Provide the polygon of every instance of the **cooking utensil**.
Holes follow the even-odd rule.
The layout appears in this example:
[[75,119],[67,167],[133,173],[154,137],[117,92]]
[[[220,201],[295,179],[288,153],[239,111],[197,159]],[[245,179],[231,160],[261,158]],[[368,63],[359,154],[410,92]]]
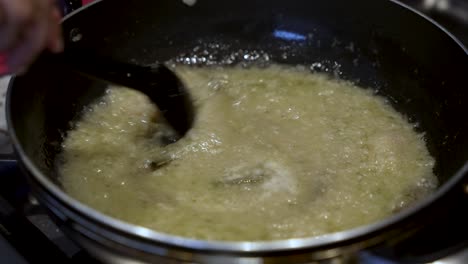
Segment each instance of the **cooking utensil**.
[[[468,58],[466,49],[451,35],[432,21],[413,11],[396,1],[376,0],[339,1],[271,0],[227,1],[203,0],[190,7],[181,1],[166,0],[152,1],[105,0],[97,2],[66,18],[63,24],[65,34],[70,37],[65,45],[66,49],[75,48],[95,49],[101,54],[111,56],[119,60],[147,65],[170,60],[185,64],[209,66],[215,64],[229,65],[255,63],[263,65],[272,61],[292,65],[300,65],[354,82],[363,87],[374,87],[376,93],[386,97],[389,103],[415,123],[415,129],[424,133],[430,153],[436,158],[435,172],[441,185],[434,194],[413,206],[374,224],[319,237],[259,242],[224,242],[189,239],[156,232],[110,218],[68,196],[61,188],[54,167],[64,133],[70,129],[70,121],[79,118],[81,109],[102,94],[105,87],[72,72],[61,69],[51,71],[52,67],[47,61],[39,60],[25,76],[15,78],[10,85],[7,102],[7,115],[11,136],[21,165],[30,180],[35,195],[52,213],[63,230],[94,255],[107,262],[130,260],[157,263],[188,262],[231,263],[300,263],[318,261],[330,262],[332,258],[351,259],[362,250],[370,247],[382,249],[381,253],[390,256],[398,251],[400,243],[432,223],[434,227],[446,215],[448,210],[461,212],[460,218],[464,217],[468,203],[468,195],[464,192],[468,171],[468,125],[466,121],[468,96]],[[414,263],[414,258],[420,256],[428,263],[434,255],[414,248],[407,262]],[[461,226],[458,234],[462,243],[468,237],[466,227]],[[454,240],[452,245],[462,245],[459,240]]]
[[175,73],[162,64],[158,63],[148,66],[144,66],[115,60],[109,57],[103,57],[96,54],[89,50],[75,49],[59,55],[53,54],[44,54],[45,58],[41,58],[57,63],[56,67],[67,67],[96,81],[127,87],[137,90],[147,95],[157,106],[163,115],[165,119],[175,131],[168,142],[175,142],[187,132],[191,128],[193,121],[193,105],[189,93],[182,82]]

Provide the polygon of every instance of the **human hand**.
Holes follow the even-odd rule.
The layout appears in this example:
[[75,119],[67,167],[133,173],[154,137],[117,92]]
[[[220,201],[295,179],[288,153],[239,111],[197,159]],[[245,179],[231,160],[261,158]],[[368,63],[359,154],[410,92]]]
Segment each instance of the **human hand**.
[[24,72],[31,63],[35,60],[39,53],[46,49],[56,53],[61,52],[63,48],[63,43],[61,35],[60,18],[61,20],[60,12],[56,6],[54,0],[0,0],[0,75]]

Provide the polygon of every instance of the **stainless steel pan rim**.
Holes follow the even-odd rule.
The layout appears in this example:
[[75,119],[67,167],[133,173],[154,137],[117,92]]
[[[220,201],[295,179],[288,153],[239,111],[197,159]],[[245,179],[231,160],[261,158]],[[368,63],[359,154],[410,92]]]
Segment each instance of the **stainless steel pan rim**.
[[[383,229],[390,228],[400,221],[425,209],[437,200],[459,185],[468,173],[468,161],[455,174],[432,195],[408,209],[375,223],[369,225],[316,237],[280,240],[264,242],[234,242],[199,240],[166,234],[142,227],[124,222],[101,213],[69,196],[40,171],[25,153],[23,147],[17,138],[10,111],[11,86],[14,80],[14,76],[11,81],[7,96],[6,108],[7,112],[7,122],[10,128],[9,132],[19,160],[41,186],[48,191],[52,198],[76,212],[85,216],[92,221],[119,231],[126,234],[140,238],[144,240],[175,247],[202,251],[234,253],[265,253],[270,252],[308,249],[329,247],[334,244],[349,240],[354,240],[378,232]],[[433,20],[421,13],[395,0],[387,0],[421,16],[440,29],[462,48],[468,56],[468,50],[453,35]],[[102,1],[98,0],[67,15],[62,21],[63,22],[78,13]]]

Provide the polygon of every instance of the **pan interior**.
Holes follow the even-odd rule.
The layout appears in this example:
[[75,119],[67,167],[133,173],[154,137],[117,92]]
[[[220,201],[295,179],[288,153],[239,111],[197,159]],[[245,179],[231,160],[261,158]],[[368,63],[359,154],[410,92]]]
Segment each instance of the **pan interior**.
[[[468,125],[464,120],[468,110],[463,105],[468,100],[466,71],[468,66],[466,53],[449,37],[439,29],[422,18],[390,2],[368,1],[354,1],[350,3],[339,1],[316,2],[295,0],[286,6],[280,1],[230,1],[222,4],[213,0],[204,0],[191,7],[185,5],[180,1],[141,1],[138,6],[125,0],[101,1],[68,18],[63,25],[67,37],[66,49],[79,48],[94,48],[103,54],[119,59],[144,65],[173,60],[178,62],[197,66],[211,64],[267,63],[271,62],[309,67],[313,71],[325,72],[356,83],[388,98],[392,105],[416,124],[418,131],[425,133],[429,150],[436,160],[435,173],[442,184],[464,165],[467,159]],[[56,180],[55,162],[64,135],[71,127],[83,108],[102,94],[105,88],[104,84],[92,82],[82,77],[48,65],[46,61],[39,60],[26,75],[15,79],[10,94],[10,113],[13,127],[21,147],[39,169],[52,180]]]

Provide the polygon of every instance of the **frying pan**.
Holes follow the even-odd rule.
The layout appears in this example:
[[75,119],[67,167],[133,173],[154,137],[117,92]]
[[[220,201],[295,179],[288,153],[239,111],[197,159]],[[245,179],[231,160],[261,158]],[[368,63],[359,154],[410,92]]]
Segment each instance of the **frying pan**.
[[[468,61],[467,50],[452,36],[433,21],[395,1],[381,0],[326,1],[298,0],[243,0],[231,1],[199,0],[193,7],[176,0],[152,1],[105,0],[96,2],[69,15],[64,19],[65,51],[77,48],[92,49],[101,54],[123,61],[144,65],[169,61],[200,66],[215,64],[229,65],[250,63],[267,64],[271,62],[309,67],[313,71],[324,72],[353,82],[386,97],[396,110],[408,117],[425,136],[429,150],[436,160],[435,172],[441,185],[434,194],[411,207],[376,223],[337,233],[316,237],[265,242],[231,242],[205,241],[173,236],[125,223],[102,214],[68,196],[61,188],[55,168],[62,138],[84,107],[103,93],[105,87],[56,67],[44,60],[37,61],[26,75],[14,78],[10,84],[7,101],[7,119],[18,162],[27,176],[34,194],[47,209],[65,232],[93,255],[106,262],[135,261],[165,263],[187,262],[220,263],[300,263],[316,261],[353,260],[363,249],[394,258],[398,245],[408,241],[425,228],[452,225],[464,217],[467,208],[468,140]],[[452,248],[466,246],[467,230],[462,226],[450,235],[460,238]],[[441,254],[433,254],[417,259],[426,261]],[[406,254],[408,262],[414,261],[415,254]],[[445,217],[451,212],[456,212],[454,219]]]

